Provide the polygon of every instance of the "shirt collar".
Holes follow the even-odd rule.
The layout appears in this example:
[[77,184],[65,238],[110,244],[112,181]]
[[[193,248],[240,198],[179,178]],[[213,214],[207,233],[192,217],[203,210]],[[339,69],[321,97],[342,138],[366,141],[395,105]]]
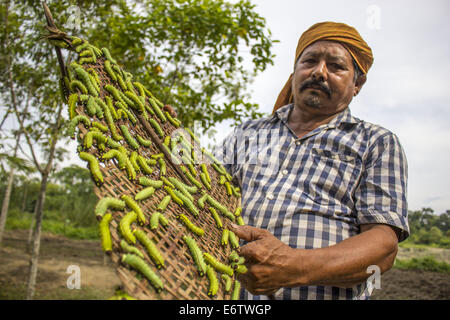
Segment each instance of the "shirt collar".
[[[342,124],[354,124],[358,123],[358,119],[352,116],[351,113],[350,108],[347,108],[335,116],[327,125],[328,128],[333,128],[337,127]],[[286,124],[287,124],[290,113],[295,105],[293,104],[289,104],[280,108],[275,112],[270,119],[270,122],[274,122],[280,120]]]

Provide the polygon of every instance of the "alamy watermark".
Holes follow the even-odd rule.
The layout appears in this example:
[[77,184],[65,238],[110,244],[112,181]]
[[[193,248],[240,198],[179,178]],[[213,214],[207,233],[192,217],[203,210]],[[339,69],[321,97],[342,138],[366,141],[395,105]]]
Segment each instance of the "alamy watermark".
[[81,287],[81,270],[79,266],[77,265],[69,265],[67,268],[66,273],[70,274],[70,275],[67,279],[66,284],[67,288],[71,290],[74,289],[80,289]]

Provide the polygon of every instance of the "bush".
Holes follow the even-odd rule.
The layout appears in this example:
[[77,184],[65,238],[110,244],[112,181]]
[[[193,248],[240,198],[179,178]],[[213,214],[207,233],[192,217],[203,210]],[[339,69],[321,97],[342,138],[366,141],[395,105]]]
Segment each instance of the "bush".
[[426,257],[422,258],[414,258],[407,260],[396,259],[394,267],[400,269],[407,269],[420,270],[437,272],[446,273],[450,273],[450,264],[443,262],[438,262],[435,258],[431,257]]

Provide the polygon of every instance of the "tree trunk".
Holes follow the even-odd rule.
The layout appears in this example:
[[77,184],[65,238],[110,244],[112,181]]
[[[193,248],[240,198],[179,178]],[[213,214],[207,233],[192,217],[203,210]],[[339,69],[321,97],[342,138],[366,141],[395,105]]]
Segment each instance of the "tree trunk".
[[[4,197],[1,211],[0,216],[0,246],[1,246],[3,238],[4,231],[6,223],[6,219],[7,217],[11,194],[14,177],[14,171],[15,171],[13,167],[12,168],[11,166],[10,171],[8,178],[7,186]],[[17,155],[17,151],[20,140],[20,131],[17,135],[16,140],[16,144],[14,148],[14,157],[18,156]]]
[[40,191],[39,192],[37,210],[35,220],[35,225],[33,231],[32,247],[30,260],[29,267],[29,276],[27,286],[27,291],[26,300],[32,300],[35,292],[36,281],[38,268],[38,260],[40,248],[41,226],[42,222],[43,210],[43,206],[45,199],[47,182],[48,178],[48,173],[44,172],[42,176]]
[[24,192],[22,201],[21,212],[24,213],[26,208],[27,195],[28,191],[28,186],[27,182],[24,186],[24,191],[22,192]]

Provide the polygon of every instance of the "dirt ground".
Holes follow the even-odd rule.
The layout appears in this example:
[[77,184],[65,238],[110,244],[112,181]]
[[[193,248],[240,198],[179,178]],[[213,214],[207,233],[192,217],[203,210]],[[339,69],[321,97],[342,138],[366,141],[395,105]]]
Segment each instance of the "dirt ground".
[[[35,299],[107,299],[113,295],[120,282],[113,267],[105,257],[98,241],[84,240],[73,240],[62,237],[44,233],[42,237],[37,280]],[[406,270],[392,269],[381,276],[381,289],[374,289],[372,299],[378,299],[391,300],[395,299],[444,300],[450,300],[450,275],[441,273]],[[0,253],[0,300],[11,299],[24,299],[29,265],[29,255],[26,251],[26,240],[28,235],[26,230],[6,231]],[[67,289],[67,281],[71,274],[66,272],[70,265],[78,266],[80,270],[80,289]],[[402,258],[410,258],[425,253],[407,249],[400,251],[398,256]],[[441,260],[449,261],[449,251],[437,250],[431,253]]]

